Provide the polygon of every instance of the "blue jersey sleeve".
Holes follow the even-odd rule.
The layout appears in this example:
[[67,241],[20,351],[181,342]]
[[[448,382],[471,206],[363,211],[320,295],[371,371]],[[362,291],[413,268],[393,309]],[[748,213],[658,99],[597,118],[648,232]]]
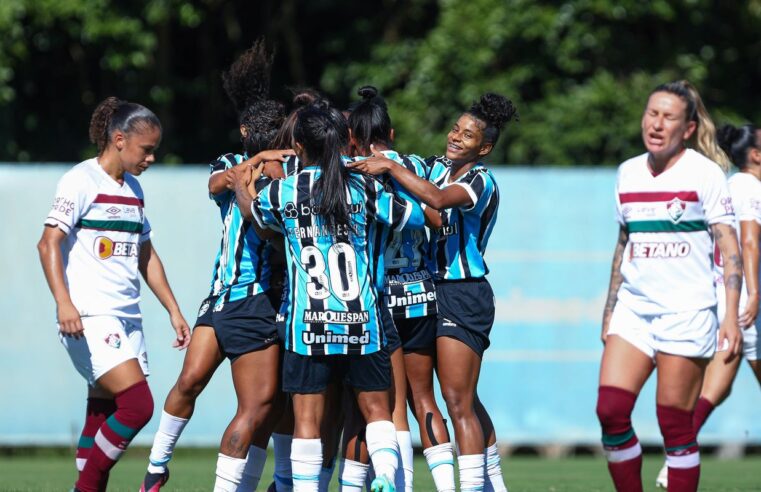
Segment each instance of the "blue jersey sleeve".
[[[229,153],[221,156],[212,162],[210,164],[210,176],[224,171],[233,167],[239,162],[237,158],[236,154]],[[215,195],[210,193],[209,197],[219,205],[224,201],[229,198],[232,194],[231,190],[226,189],[220,193]]]
[[366,207],[369,215],[374,217],[379,221],[387,225],[393,230],[398,231],[405,228],[416,229],[422,229],[424,226],[424,215],[420,206],[416,201],[406,200],[399,195],[393,192],[386,191],[382,184],[375,179],[368,178],[366,182],[366,194],[367,198]]
[[466,211],[472,210],[480,213],[486,207],[489,202],[491,197],[496,191],[496,185],[493,179],[485,169],[481,168],[470,172],[460,180],[455,183],[465,189],[470,197],[472,202],[471,206],[461,208]]
[[252,202],[251,209],[254,219],[261,229],[269,228],[279,231],[282,224],[282,217],[280,207],[281,200],[280,199],[283,180],[274,180],[261,189]]

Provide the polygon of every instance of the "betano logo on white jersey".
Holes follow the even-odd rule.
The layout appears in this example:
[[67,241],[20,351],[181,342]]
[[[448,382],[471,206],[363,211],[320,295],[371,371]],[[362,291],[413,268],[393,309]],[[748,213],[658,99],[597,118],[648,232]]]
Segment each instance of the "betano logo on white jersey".
[[125,174],[123,184],[117,183],[101,168],[96,159],[90,159],[79,164],[67,172],[59,181],[54,201],[45,223],[57,227],[67,235],[62,248],[69,252],[65,257],[65,275],[72,301],[83,316],[106,315],[125,317],[141,317],[138,303],[140,290],[138,266],[140,243],[150,238],[150,226],[143,212],[144,201],[141,187],[133,176]]
[[630,233],[621,269],[624,280],[617,296],[620,302],[639,314],[662,314],[708,308],[716,304],[711,268],[712,246],[710,226],[717,223],[732,224],[734,218],[725,176],[718,165],[694,151],[688,149],[672,167],[658,175],[653,175],[648,167],[647,153],[629,160],[620,165],[617,181],[617,206],[618,222]]

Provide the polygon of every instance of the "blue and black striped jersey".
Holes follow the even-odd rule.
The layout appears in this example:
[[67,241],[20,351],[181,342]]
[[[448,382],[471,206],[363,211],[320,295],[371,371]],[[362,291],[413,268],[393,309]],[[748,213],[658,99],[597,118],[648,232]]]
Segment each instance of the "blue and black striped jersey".
[[[243,220],[234,195],[231,190],[226,190],[212,197],[219,206],[223,227],[219,258],[215,275],[221,284],[220,298],[217,303],[232,302],[253,295],[269,290],[270,268],[268,259],[272,248],[268,242],[260,239],[251,223]],[[246,160],[248,156],[239,154],[226,154],[211,163],[211,174],[222,172]]]
[[313,188],[320,175],[319,167],[309,166],[283,180],[274,181],[262,190],[252,204],[252,213],[260,227],[268,226],[281,232],[285,235],[288,278],[288,309],[285,322],[285,349],[304,355],[371,354],[381,349],[386,343],[380,323],[375,282],[371,268],[371,250],[368,240],[370,231],[379,220],[397,231],[406,227],[421,229],[424,223],[422,210],[416,203],[403,200],[386,191],[376,179],[351,173],[352,186],[343,192],[350,196],[352,227],[338,226],[334,231],[325,224],[313,199]]
[[471,207],[457,207],[441,211],[443,225],[432,232],[432,247],[431,256],[436,265],[436,279],[457,280],[483,277],[489,273],[484,258],[487,243],[495,224],[499,205],[499,191],[493,174],[479,162],[466,173],[451,183],[451,162],[445,158],[439,158],[432,162],[429,174],[429,180],[442,189],[448,186],[461,186],[467,191],[473,203]]
[[[373,269],[379,279],[379,289],[383,289],[386,307],[390,309],[394,318],[413,318],[436,314],[437,310],[434,283],[426,264],[429,253],[429,239],[425,229],[406,229],[399,231],[393,231],[383,224],[379,224],[374,232],[375,236],[372,241],[373,252],[378,251],[372,255],[376,263]],[[423,159],[415,155],[404,155],[390,149],[382,152],[385,156],[410,170],[423,179],[427,178],[428,168]],[[416,198],[407,193],[394,179],[384,176],[386,189],[390,190],[405,200],[418,202]],[[354,160],[361,160],[365,157],[359,157]]]

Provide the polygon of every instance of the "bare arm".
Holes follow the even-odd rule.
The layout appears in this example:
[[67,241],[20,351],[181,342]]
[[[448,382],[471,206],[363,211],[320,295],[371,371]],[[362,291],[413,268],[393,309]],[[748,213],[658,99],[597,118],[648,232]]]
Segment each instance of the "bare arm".
[[70,336],[76,339],[83,335],[83,327],[78,310],[72,302],[68,288],[65,282],[63,260],[61,245],[66,236],[64,232],[57,227],[45,226],[42,236],[37,246],[43,270],[49,287],[57,306],[57,317],[61,333],[65,336]]
[[264,166],[258,165],[252,168],[240,166],[234,167],[234,171],[227,176],[227,186],[233,190],[242,218],[251,223],[259,237],[266,240],[274,238],[277,234],[275,231],[261,228],[254,219],[251,207],[254,199],[253,194],[253,184],[262,174]]
[[170,315],[170,321],[176,334],[176,339],[172,344],[181,350],[187,347],[190,341],[190,329],[181,312],[167,279],[162,262],[149,239],[140,245],[139,261],[138,265],[140,272],[146,283]]
[[623,280],[621,273],[621,267],[625,248],[628,242],[629,234],[625,226],[620,226],[618,238],[615,249],[612,263],[608,294],[603,314],[601,339],[604,344],[607,338],[607,334],[612,314],[617,301],[617,295]]
[[718,350],[727,350],[727,354],[724,359],[727,362],[733,359],[740,351],[742,336],[739,329],[738,312],[738,305],[743,282],[743,264],[737,240],[736,231],[732,226],[724,224],[713,224],[711,228],[714,238],[722,256],[724,265],[724,281],[726,297],[726,311],[719,330],[719,345]]
[[423,209],[425,216],[425,221],[427,226],[435,229],[441,227],[443,223],[440,212],[439,210],[431,207],[425,206]]
[[254,167],[266,161],[267,176],[277,179],[284,177],[281,163],[286,161],[288,157],[296,154],[291,148],[286,150],[268,150],[260,152],[251,158],[241,163],[233,168],[227,169],[222,172],[218,172],[210,176],[208,185],[209,191],[212,195],[217,195],[228,189],[228,175],[231,170],[245,164]]
[[758,277],[759,273],[759,237],[761,234],[761,225],[754,221],[740,221],[740,235],[745,285],[748,296],[748,300],[744,311],[741,315],[739,319],[740,326],[746,328],[753,325],[758,314],[759,302]]

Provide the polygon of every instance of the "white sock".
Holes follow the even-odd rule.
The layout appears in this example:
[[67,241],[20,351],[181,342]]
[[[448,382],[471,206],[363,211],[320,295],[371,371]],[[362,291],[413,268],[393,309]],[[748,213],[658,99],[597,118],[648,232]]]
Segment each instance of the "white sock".
[[189,420],[173,416],[162,410],[161,416],[158,429],[155,435],[149,458],[148,472],[153,473],[164,473],[166,470],[166,465],[171,459],[176,443]]
[[320,473],[319,484],[318,488],[319,492],[328,492],[330,483],[334,472],[335,458],[329,467],[321,467]]
[[507,488],[504,482],[501,468],[499,451],[496,443],[485,449],[485,466],[484,489],[485,492],[507,492]]
[[267,456],[267,450],[252,445],[249,449],[245,467],[243,471],[243,476],[240,485],[240,489],[246,491],[252,491],[256,489],[260,481]]
[[397,492],[412,492],[413,488],[413,476],[414,472],[413,455],[413,451],[410,431],[397,431],[396,434],[400,452],[400,461],[395,478],[395,485]]
[[272,433],[275,463],[274,464],[274,474],[273,479],[275,480],[278,492],[292,492],[293,486],[291,467],[291,451],[292,435]]
[[339,490],[342,492],[362,492],[365,481],[368,474],[369,465],[352,460],[342,459],[341,461],[339,475]]
[[291,463],[293,482],[293,492],[318,492],[320,472],[322,465],[322,445],[320,439],[299,439],[295,438],[292,440],[291,455]]
[[375,473],[377,477],[385,476],[391,482],[393,482],[400,459],[399,450],[394,424],[390,421],[378,421],[367,424],[365,436],[366,437],[367,447]]
[[484,478],[485,454],[474,454],[472,455],[462,455],[458,457],[458,463],[460,482],[460,488],[461,492],[481,492],[484,488]]
[[216,478],[214,486],[214,492],[236,492],[243,476],[243,471],[246,465],[246,460],[241,458],[235,458],[219,453],[216,468]]
[[444,443],[425,449],[423,452],[438,492],[455,492],[455,487],[454,464],[453,448],[451,443]]

